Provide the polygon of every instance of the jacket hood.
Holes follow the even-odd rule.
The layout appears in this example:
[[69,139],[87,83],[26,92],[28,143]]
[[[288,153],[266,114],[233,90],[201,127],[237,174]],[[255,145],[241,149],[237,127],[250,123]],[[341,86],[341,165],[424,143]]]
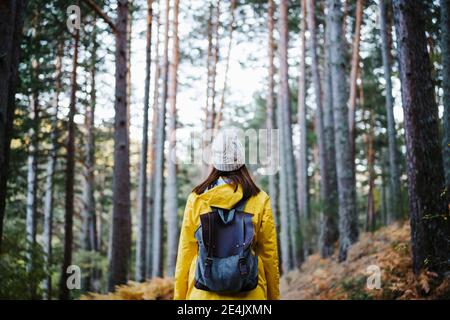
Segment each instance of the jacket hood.
[[243,191],[241,185],[239,185],[235,192],[235,186],[228,184],[223,184],[208,190],[202,194],[197,197],[212,207],[216,207],[226,209],[231,209],[242,199],[243,195]]

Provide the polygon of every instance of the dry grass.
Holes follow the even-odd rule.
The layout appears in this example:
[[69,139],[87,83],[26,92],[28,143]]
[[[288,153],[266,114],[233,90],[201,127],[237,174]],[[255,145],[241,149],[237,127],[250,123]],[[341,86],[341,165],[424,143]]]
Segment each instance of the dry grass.
[[[330,259],[323,259],[317,254],[310,256],[300,269],[289,273],[282,277],[281,282],[282,299],[443,299],[450,299],[450,278],[438,283],[435,275],[431,273],[425,273],[417,277],[413,276],[410,254],[410,230],[408,222],[401,225],[392,225],[382,228],[374,233],[365,233],[361,235],[359,241],[349,250],[347,262],[337,263],[337,251]],[[130,282],[126,285],[118,286],[115,292],[105,295],[89,293],[80,298],[87,300],[148,300],[173,299],[173,279],[165,278],[156,278],[143,283]],[[368,275],[366,268],[371,265],[376,265],[380,267],[381,273],[381,289],[367,289],[366,283]]]
[[115,292],[113,293],[102,295],[104,294],[89,293],[81,297],[82,300],[169,300],[173,299],[173,279],[167,278],[154,278],[143,283],[131,282],[131,281],[126,285],[117,286]]
[[[417,277],[413,276],[410,252],[410,230],[408,222],[399,226],[395,224],[382,228],[374,233],[365,233],[360,236],[360,240],[349,250],[347,262],[337,263],[337,252],[329,259],[323,259],[317,254],[310,256],[300,269],[289,273],[283,277],[281,283],[282,299],[430,299],[450,299],[450,279],[445,279],[442,283],[437,283],[436,275],[428,272]],[[371,265],[376,265],[380,267],[381,273],[381,289],[367,289],[367,279],[369,275],[366,268]]]

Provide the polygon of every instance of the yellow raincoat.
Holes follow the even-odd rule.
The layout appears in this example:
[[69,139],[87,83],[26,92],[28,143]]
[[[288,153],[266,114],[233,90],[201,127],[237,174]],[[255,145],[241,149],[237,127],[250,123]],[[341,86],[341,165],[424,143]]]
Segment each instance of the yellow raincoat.
[[252,219],[255,231],[255,236],[253,248],[258,257],[258,286],[250,291],[233,294],[220,294],[195,288],[195,274],[198,250],[198,245],[194,234],[200,223],[200,215],[211,211],[211,206],[227,209],[230,209],[242,198],[243,194],[241,186],[234,192],[235,187],[227,184],[222,184],[211,189],[200,195],[193,193],[188,198],[184,214],[179,244],[175,276],[175,286],[174,299],[179,300],[202,300],[225,299],[275,300],[279,299],[279,276],[277,242],[275,226],[269,196],[263,191],[249,199],[245,207],[245,212],[253,214]]

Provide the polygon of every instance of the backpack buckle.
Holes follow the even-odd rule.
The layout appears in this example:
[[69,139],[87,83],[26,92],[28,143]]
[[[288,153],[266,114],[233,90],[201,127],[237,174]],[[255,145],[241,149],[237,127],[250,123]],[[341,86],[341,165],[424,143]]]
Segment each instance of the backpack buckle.
[[242,258],[239,258],[238,265],[240,273],[241,276],[245,276],[248,275],[248,271],[247,262],[245,258],[244,257],[240,257]]
[[208,278],[210,277],[211,273],[211,267],[213,260],[214,259],[210,259],[212,258],[207,257],[204,263],[205,269],[205,277]]

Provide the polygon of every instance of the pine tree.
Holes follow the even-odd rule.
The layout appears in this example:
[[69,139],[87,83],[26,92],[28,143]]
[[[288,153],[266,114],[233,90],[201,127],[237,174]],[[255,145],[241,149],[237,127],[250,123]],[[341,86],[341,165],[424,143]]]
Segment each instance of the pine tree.
[[136,281],[141,282],[145,280],[146,272],[146,262],[147,232],[150,231],[147,227],[147,218],[148,202],[147,187],[148,181],[147,177],[148,153],[148,114],[150,101],[151,55],[152,33],[153,9],[153,0],[147,0],[147,18],[146,41],[146,56],[144,96],[143,117],[142,137],[139,174],[139,186],[137,223],[136,242],[136,273],[135,275]]
[[344,41],[342,31],[342,12],[340,0],[329,0],[327,1],[330,18],[330,48],[333,106],[335,145],[335,149],[339,203],[339,261],[346,260],[348,248],[358,239],[358,231],[356,205],[355,177],[353,172],[354,168],[353,158],[351,152],[349,139],[348,116],[349,113],[347,105],[348,90],[345,80],[345,64],[346,66],[344,47]]
[[170,277],[174,275],[176,263],[179,233],[178,222],[177,179],[176,146],[177,112],[177,77],[179,58],[178,16],[179,14],[179,0],[174,0],[173,15],[173,39],[172,60],[170,72],[170,83],[168,99],[169,101],[169,154],[168,158],[167,197],[168,224],[167,229],[168,244],[167,255],[167,273]]
[[425,9],[422,2],[400,0],[393,0],[394,20],[397,38],[397,44],[399,56],[400,78],[402,86],[402,97],[405,125],[409,205],[413,261],[413,269],[416,274],[420,273],[423,268],[442,274],[449,270],[448,254],[450,250],[448,240],[450,233],[450,223],[447,197],[442,194],[445,187],[441,145],[439,137],[439,123],[438,112],[434,95],[434,88],[431,73],[431,67],[425,32]]

